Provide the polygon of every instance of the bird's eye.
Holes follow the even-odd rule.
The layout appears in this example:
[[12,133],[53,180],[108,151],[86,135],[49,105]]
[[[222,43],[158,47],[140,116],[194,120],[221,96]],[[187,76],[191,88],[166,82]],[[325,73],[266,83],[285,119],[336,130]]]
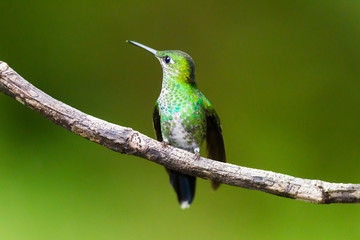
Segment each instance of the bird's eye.
[[167,56],[166,55],[164,59],[166,64],[170,63],[171,61],[171,57]]

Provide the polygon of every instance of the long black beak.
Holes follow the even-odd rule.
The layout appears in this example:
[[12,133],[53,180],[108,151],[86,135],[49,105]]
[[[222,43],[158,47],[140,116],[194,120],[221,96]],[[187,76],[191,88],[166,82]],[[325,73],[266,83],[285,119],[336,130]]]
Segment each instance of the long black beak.
[[134,45],[144,49],[148,51],[156,56],[157,56],[157,50],[153,49],[142,44],[138,43],[134,41],[128,40],[125,41]]

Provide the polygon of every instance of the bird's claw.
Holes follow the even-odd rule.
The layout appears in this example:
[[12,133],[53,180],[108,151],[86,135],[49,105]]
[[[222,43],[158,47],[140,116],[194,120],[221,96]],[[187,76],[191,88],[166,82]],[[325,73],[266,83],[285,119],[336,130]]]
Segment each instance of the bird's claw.
[[168,141],[162,141],[162,145],[163,147],[167,147],[169,143]]
[[195,160],[199,160],[200,158],[200,153],[195,153]]

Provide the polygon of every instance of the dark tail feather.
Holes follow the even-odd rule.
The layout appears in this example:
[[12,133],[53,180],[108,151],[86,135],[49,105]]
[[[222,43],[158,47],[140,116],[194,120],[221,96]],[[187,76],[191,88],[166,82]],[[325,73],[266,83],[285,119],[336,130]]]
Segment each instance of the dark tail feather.
[[182,209],[189,207],[193,200],[195,195],[196,177],[191,176],[176,172],[169,170],[170,180],[170,182],[174,189],[177,195],[178,201]]

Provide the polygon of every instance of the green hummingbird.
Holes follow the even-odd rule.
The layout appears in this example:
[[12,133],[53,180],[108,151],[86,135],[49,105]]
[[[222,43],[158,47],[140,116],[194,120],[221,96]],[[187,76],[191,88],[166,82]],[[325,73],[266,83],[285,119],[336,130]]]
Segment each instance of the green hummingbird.
[[[162,142],[164,147],[168,145],[183,149],[195,154],[197,160],[200,156],[200,147],[206,138],[208,158],[219,161],[226,162],[225,148],[220,120],[212,105],[209,101],[201,92],[198,88],[195,79],[195,66],[194,62],[190,56],[184,52],[177,50],[158,51],[139,43],[132,41],[127,41],[130,43],[146,50],[153,54],[159,60],[163,70],[163,76],[161,93],[155,104],[153,115],[153,123],[157,139]],[[168,169],[166,169],[169,175],[171,184],[176,192],[178,201],[182,208],[188,208],[193,201],[195,194],[196,178],[192,176],[184,174]],[[220,184],[217,182],[212,182],[212,188],[216,190]]]

